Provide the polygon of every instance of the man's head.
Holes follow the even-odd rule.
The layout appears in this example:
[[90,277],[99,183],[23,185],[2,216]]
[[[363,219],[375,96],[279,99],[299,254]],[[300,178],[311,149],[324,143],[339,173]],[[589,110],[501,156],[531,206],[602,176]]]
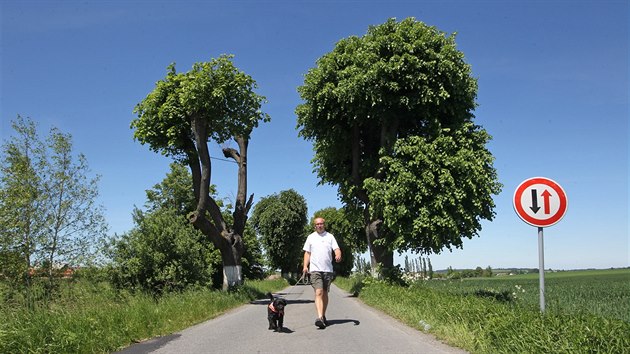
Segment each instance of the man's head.
[[323,218],[319,217],[317,218],[315,218],[314,222],[315,230],[319,233],[323,233],[325,230],[325,221]]

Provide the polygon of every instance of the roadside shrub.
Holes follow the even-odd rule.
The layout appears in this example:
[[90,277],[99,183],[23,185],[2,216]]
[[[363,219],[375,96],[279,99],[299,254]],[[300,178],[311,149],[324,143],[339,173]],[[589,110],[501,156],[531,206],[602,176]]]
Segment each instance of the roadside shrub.
[[113,263],[110,269],[112,282],[116,287],[136,290],[147,291],[155,295],[160,295],[166,292],[181,291],[189,287],[201,286],[208,287],[212,285],[212,277],[216,270],[213,266],[215,256],[210,244],[203,241],[203,235],[198,231],[182,216],[170,209],[161,209],[144,216],[138,221],[139,225],[114,243]]

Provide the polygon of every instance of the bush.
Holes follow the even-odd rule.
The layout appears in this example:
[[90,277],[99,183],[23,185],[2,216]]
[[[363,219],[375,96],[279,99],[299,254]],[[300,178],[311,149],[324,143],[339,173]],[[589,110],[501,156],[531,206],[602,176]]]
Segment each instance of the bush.
[[213,265],[217,262],[215,253],[211,245],[203,241],[203,236],[199,231],[195,230],[183,216],[177,215],[174,210],[166,209],[161,209],[143,217],[135,228],[114,244],[113,263],[110,269],[111,278],[114,285],[119,288],[135,289],[149,292],[155,295],[160,295],[166,292],[183,290],[190,286],[198,286],[207,287],[212,285],[212,276],[219,271]]

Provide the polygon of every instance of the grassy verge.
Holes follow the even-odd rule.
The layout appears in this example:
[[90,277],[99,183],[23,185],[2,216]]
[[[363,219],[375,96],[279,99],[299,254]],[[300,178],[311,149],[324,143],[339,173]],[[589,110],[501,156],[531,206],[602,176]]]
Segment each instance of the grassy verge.
[[286,280],[281,279],[272,281],[249,281],[241,288],[234,292],[222,292],[203,289],[167,295],[158,299],[142,294],[132,294],[114,291],[105,283],[95,285],[90,283],[76,284],[66,290],[62,297],[43,306],[28,310],[20,307],[3,306],[0,310],[0,353],[108,353],[125,347],[132,343],[158,336],[169,334],[217,316],[228,310],[258,298],[263,298],[266,292],[279,290],[287,286]]
[[337,278],[336,285],[350,292],[358,292],[360,299],[368,305],[383,311],[412,327],[429,332],[448,343],[475,353],[628,353],[630,346],[630,323],[617,319],[598,316],[583,313],[571,314],[556,312],[542,314],[530,307],[479,296],[452,293],[422,286],[400,287],[373,281],[362,284],[360,280]]

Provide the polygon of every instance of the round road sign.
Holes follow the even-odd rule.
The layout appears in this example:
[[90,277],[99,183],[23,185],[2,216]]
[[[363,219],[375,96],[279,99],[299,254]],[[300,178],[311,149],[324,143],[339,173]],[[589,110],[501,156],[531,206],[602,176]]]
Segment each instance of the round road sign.
[[566,194],[560,185],[554,181],[550,179],[542,177],[534,177],[524,181],[516,188],[513,199],[514,208],[517,214],[522,220],[531,225],[539,227],[546,227],[551,226],[558,222],[564,215],[567,209],[568,203]]

